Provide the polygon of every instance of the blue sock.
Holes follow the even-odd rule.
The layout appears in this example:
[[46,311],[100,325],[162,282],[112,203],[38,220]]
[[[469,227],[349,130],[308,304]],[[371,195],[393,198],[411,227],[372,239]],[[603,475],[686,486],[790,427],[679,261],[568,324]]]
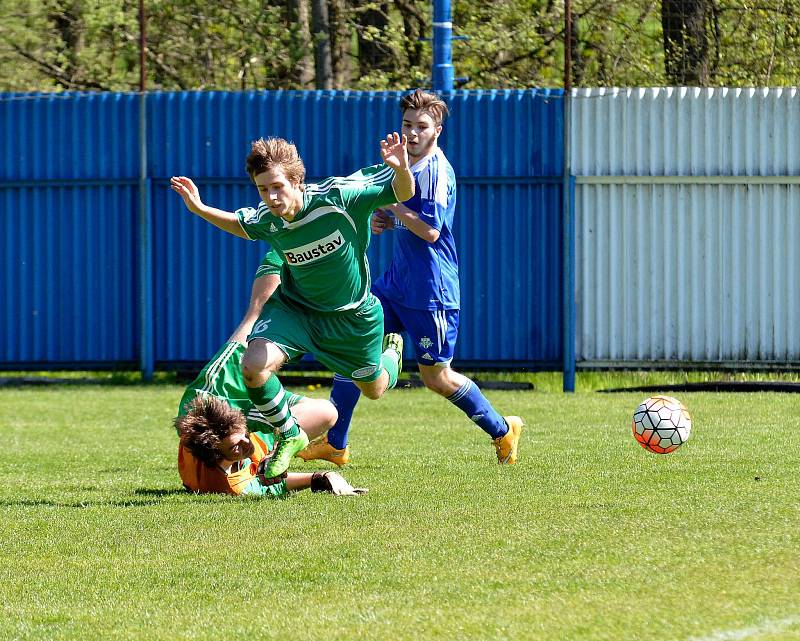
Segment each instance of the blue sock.
[[451,396],[447,399],[466,414],[469,418],[494,439],[506,435],[508,427],[503,418],[493,407],[472,380],[468,380]]
[[352,415],[361,394],[360,390],[351,380],[335,373],[330,399],[338,411],[338,419],[334,426],[328,431],[327,438],[329,444],[336,449],[346,448]]

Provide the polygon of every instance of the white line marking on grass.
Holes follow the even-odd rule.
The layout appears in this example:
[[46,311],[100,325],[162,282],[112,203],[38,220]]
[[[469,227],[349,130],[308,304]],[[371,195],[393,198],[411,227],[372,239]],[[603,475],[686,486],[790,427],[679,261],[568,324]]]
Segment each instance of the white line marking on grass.
[[740,641],[769,633],[770,634],[778,632],[784,629],[800,623],[800,617],[791,617],[782,619],[771,619],[765,620],[758,624],[750,627],[738,629],[716,631],[709,635],[700,637],[690,637],[687,641]]

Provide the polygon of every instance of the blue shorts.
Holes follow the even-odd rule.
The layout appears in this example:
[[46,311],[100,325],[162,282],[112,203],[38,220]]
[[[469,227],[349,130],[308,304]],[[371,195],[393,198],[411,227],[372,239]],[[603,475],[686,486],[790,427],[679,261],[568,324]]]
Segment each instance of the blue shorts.
[[384,298],[381,292],[373,288],[373,293],[380,299],[384,313],[384,333],[395,333],[406,332],[414,346],[417,363],[421,365],[448,365],[452,360],[458,333],[459,319],[459,310],[422,310],[405,307]]

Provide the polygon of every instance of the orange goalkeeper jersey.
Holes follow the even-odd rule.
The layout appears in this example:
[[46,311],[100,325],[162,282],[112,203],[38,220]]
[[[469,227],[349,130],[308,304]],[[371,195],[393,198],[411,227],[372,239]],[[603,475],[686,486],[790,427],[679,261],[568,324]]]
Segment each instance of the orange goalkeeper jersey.
[[246,494],[259,495],[265,494],[280,495],[285,493],[285,481],[274,485],[264,486],[259,483],[256,474],[257,467],[262,458],[270,451],[268,436],[262,433],[251,433],[250,437],[255,445],[255,451],[250,459],[245,459],[244,464],[239,471],[227,474],[218,466],[210,467],[198,460],[185,448],[179,444],[178,455],[178,467],[180,476],[185,488],[190,491],[204,493],[220,493],[238,495]]
[[179,415],[184,415],[193,399],[201,395],[208,394],[223,399],[231,406],[242,411],[247,419],[247,425],[255,445],[255,451],[251,459],[245,459],[242,469],[227,475],[219,466],[210,467],[197,460],[191,453],[179,444],[178,457],[178,471],[184,486],[192,492],[280,496],[286,493],[285,481],[265,487],[259,483],[255,473],[259,462],[270,451],[274,441],[273,434],[260,431],[268,426],[265,419],[253,407],[248,397],[241,370],[241,359],[245,349],[243,344],[236,342],[226,342],[204,367],[193,382],[187,387],[179,405]]

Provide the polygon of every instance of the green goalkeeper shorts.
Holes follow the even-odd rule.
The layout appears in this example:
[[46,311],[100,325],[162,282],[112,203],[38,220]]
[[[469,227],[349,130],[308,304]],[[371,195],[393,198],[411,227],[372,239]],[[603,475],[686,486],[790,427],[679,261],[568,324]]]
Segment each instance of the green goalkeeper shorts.
[[248,339],[263,338],[276,344],[286,353],[290,361],[296,361],[308,352],[320,363],[333,372],[357,381],[370,382],[378,378],[381,371],[380,363],[383,337],[383,310],[379,301],[372,295],[356,310],[333,314],[322,314],[300,308],[283,299],[278,290],[266,303]]

